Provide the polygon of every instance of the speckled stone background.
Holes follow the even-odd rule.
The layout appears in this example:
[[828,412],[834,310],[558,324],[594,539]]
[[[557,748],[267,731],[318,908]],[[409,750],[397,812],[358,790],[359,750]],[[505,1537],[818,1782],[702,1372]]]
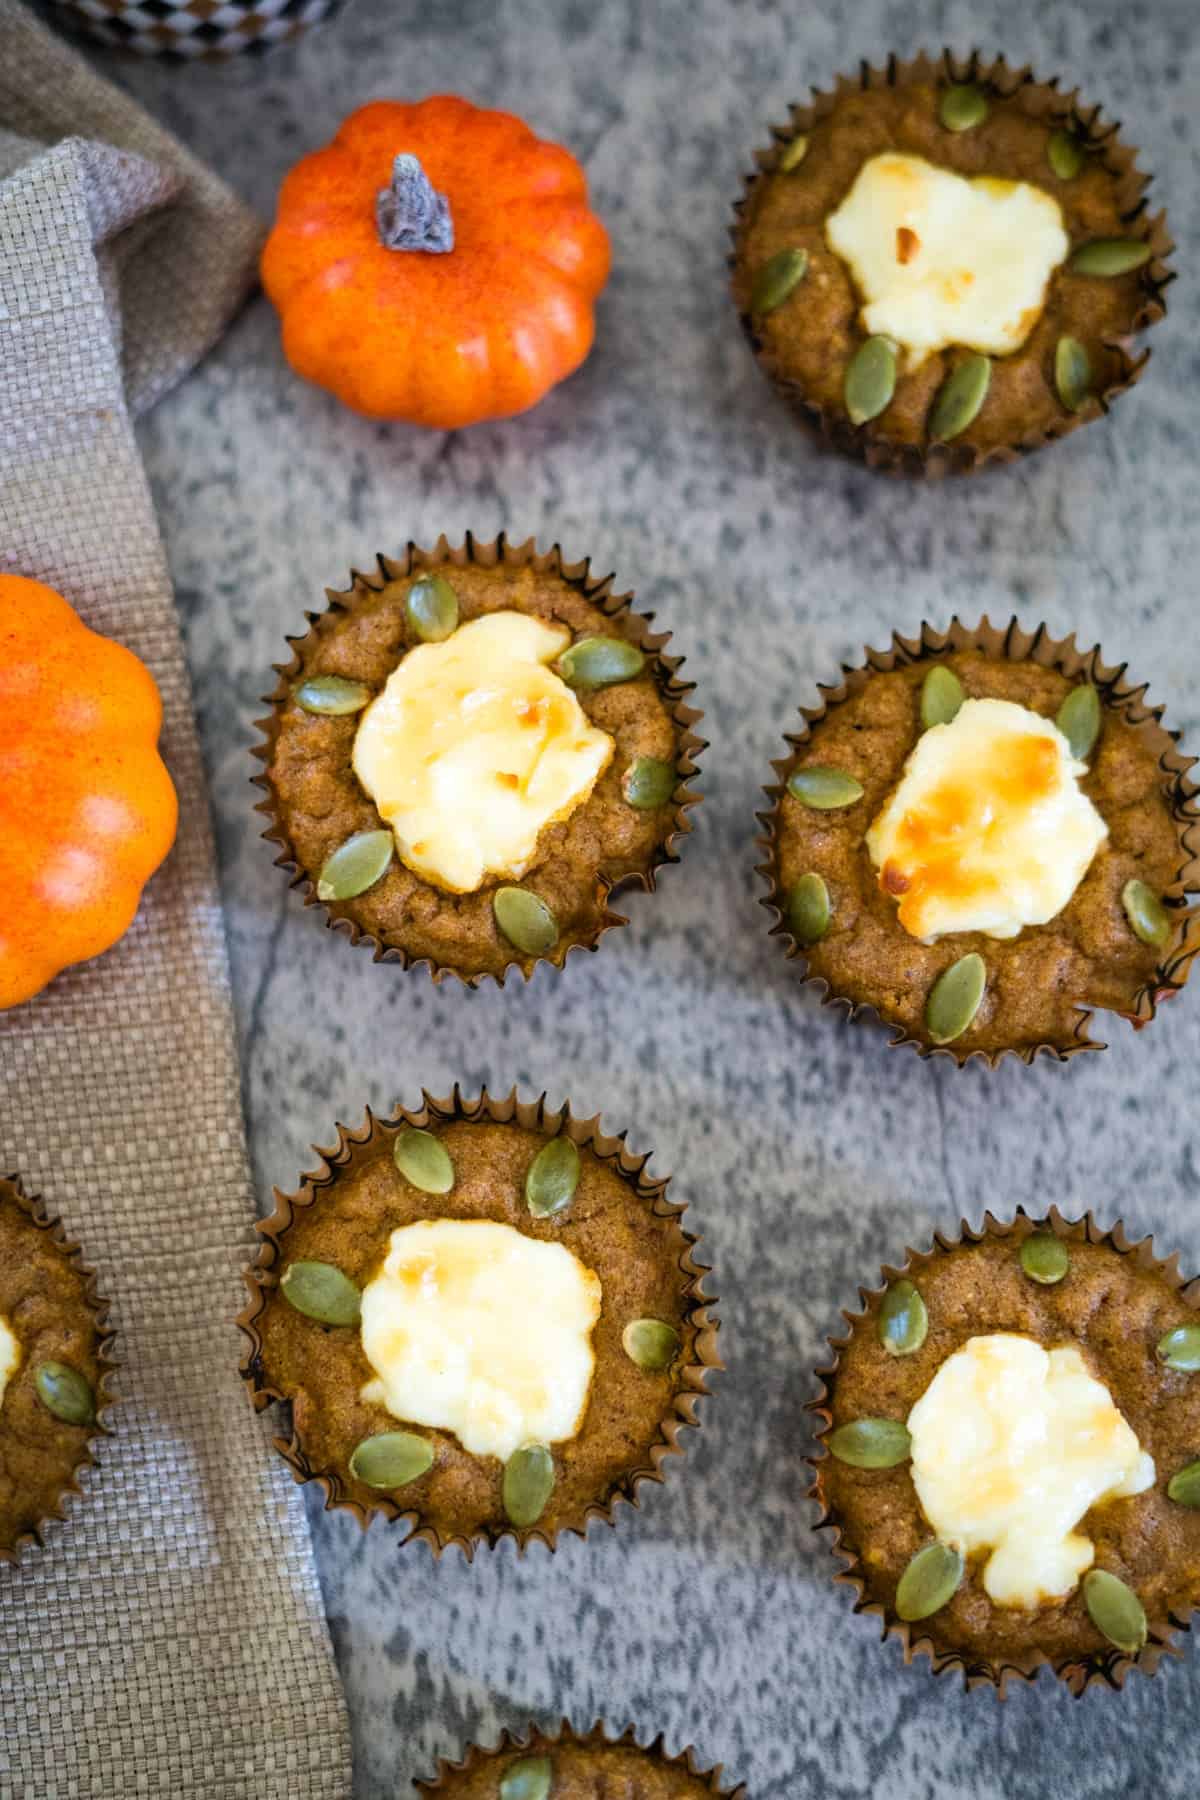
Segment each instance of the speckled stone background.
[[[261,298],[142,433],[178,590],[216,806],[254,1163],[264,1205],[340,1119],[458,1081],[571,1095],[671,1171],[716,1262],[729,1368],[685,1463],[617,1529],[517,1560],[507,1548],[467,1566],[312,1510],[325,1596],[355,1723],[361,1800],[402,1795],[434,1756],[537,1715],[632,1722],[725,1763],[759,1800],[827,1795],[935,1800],[1194,1794],[1200,1657],[1075,1703],[1046,1679],[1001,1705],[909,1668],[829,1583],[830,1557],[804,1503],[805,1404],[824,1336],[882,1258],[982,1208],[1049,1203],[1123,1216],[1200,1266],[1196,1091],[1200,990],[1178,1001],[1139,1039],[1113,1021],[1110,1052],[1068,1065],[962,1073],[887,1050],[883,1034],[823,1012],[768,942],[751,867],[756,793],[794,708],[866,642],[958,611],[1045,621],[1130,662],[1199,748],[1196,245],[1200,236],[1200,16],[1193,0],[825,1],[819,6],[697,0],[354,0],[341,22],[296,49],[232,70],[105,65],[266,213],[284,169],[366,98],[450,89],[516,110],[581,155],[614,240],[615,266],[588,366],[526,419],[444,436],[359,421],[287,372],[272,311]],[[371,964],[288,894],[250,807],[250,724],[287,630],[373,551],[467,529],[539,536],[610,569],[674,630],[707,714],[706,802],[680,868],[628,906],[633,923],[559,978],[473,994]],[[866,55],[976,42],[1078,77],[1142,145],[1185,255],[1149,376],[1111,420],[1055,451],[970,485],[923,490],[889,483],[811,450],[753,370],[725,298],[728,212],[753,145],[790,100]]]

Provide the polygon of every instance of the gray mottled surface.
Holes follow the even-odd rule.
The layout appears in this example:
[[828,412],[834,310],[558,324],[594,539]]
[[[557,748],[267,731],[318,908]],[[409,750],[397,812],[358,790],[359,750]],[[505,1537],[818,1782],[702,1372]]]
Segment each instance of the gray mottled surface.
[[[751,872],[755,794],[794,706],[862,644],[959,609],[1045,620],[1132,661],[1194,744],[1200,741],[1200,642],[1195,625],[1198,312],[1194,273],[1176,285],[1151,374],[1108,427],[975,485],[924,491],[891,484],[810,451],[753,371],[725,301],[723,264],[728,208],[762,125],[812,82],[890,47],[990,42],[1047,70],[1076,70],[1145,147],[1181,243],[1194,247],[1200,224],[1200,53],[1193,0],[912,4],[846,0],[806,5],[355,0],[342,23],[299,50],[239,71],[117,71],[265,211],[285,166],[367,97],[451,88],[517,109],[583,154],[617,257],[586,370],[524,420],[447,437],[360,422],[286,372],[270,308],[257,301],[202,370],[152,416],[143,440],[179,590],[217,811],[253,1154],[264,1203],[338,1119],[457,1080],[572,1094],[672,1170],[716,1261],[731,1367],[686,1464],[617,1530],[518,1561],[508,1551],[440,1565],[340,1516],[313,1516],[326,1598],[356,1725],[360,1795],[397,1795],[432,1756],[535,1714],[631,1721],[727,1762],[758,1800],[878,1794],[937,1800],[1193,1792],[1200,1661],[1077,1703],[1045,1682],[1002,1705],[907,1669],[829,1583],[829,1558],[804,1502],[805,1402],[824,1333],[884,1255],[984,1207],[1053,1201],[1125,1216],[1200,1264],[1195,1089],[1200,993],[1190,993],[1139,1039],[1114,1025],[1112,1051],[1074,1064],[962,1075],[886,1050],[882,1033],[846,1027],[798,988],[767,938]],[[596,956],[507,992],[439,990],[353,951],[286,893],[249,808],[249,724],[286,630],[372,551],[467,528],[538,535],[614,569],[674,630],[707,710],[706,803],[684,861]]]

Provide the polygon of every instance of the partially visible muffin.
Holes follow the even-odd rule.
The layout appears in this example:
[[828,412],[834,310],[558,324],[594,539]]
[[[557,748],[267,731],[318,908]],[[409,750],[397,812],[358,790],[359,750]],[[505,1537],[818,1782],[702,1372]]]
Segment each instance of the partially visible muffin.
[[491,1750],[472,1748],[458,1764],[441,1763],[435,1778],[416,1782],[419,1793],[443,1800],[616,1800],[617,1795],[641,1800],[746,1800],[744,1785],[731,1790],[721,1785],[721,1767],[701,1772],[690,1749],[675,1757],[667,1755],[661,1736],[645,1748],[639,1744],[632,1726],[619,1738],[611,1741],[601,1723],[585,1735],[575,1734],[565,1722],[556,1732],[533,1730],[520,1740],[505,1733],[499,1746]]

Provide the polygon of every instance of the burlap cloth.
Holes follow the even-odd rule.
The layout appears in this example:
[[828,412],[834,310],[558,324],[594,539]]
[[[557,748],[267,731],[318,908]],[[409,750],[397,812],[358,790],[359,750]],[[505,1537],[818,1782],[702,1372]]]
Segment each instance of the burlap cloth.
[[234,1318],[253,1217],[208,806],[169,578],[129,417],[177,381],[226,324],[249,284],[259,228],[237,201],[173,141],[9,0],[0,0],[0,568],[46,580],[63,591],[90,624],[130,645],[152,668],[165,702],[164,752],[181,798],[179,839],[122,945],[0,1018],[0,1172],[19,1171],[81,1242],[113,1304],[122,1403],[70,1524],[50,1527],[47,1548],[0,1569],[0,1794],[8,1797],[194,1795],[233,1800],[349,1794],[348,1735],[301,1503],[240,1391]]

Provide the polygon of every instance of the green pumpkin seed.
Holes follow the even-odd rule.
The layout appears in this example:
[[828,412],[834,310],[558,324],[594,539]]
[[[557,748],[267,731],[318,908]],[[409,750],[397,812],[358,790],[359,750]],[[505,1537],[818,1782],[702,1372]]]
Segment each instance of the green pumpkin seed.
[[909,1458],[911,1451],[910,1433],[902,1422],[884,1418],[862,1418],[843,1425],[834,1431],[827,1441],[831,1455],[849,1466],[865,1469],[885,1469],[899,1465]]
[[1056,726],[1067,740],[1073,758],[1081,762],[1086,761],[1096,742],[1101,726],[1101,704],[1097,690],[1088,682],[1075,688],[1066,696],[1056,716]]
[[502,1499],[505,1512],[512,1525],[523,1528],[534,1525],[542,1514],[554,1488],[555,1476],[552,1456],[548,1448],[540,1444],[529,1444],[517,1450],[505,1465],[502,1484]]
[[864,790],[860,782],[843,770],[823,765],[810,765],[793,772],[787,783],[789,793],[809,807],[819,810],[835,810],[851,806],[863,797]]
[[359,682],[337,676],[319,676],[305,680],[294,689],[294,697],[298,705],[311,714],[333,716],[350,715],[363,709],[371,698],[371,689]]
[[530,1212],[536,1217],[549,1217],[557,1214],[569,1206],[574,1198],[580,1178],[580,1157],[575,1141],[564,1135],[559,1135],[542,1146],[530,1163],[525,1182],[525,1199]]
[[290,1264],[280,1280],[280,1292],[293,1308],[317,1322],[333,1326],[351,1326],[359,1321],[361,1309],[361,1294],[359,1288],[336,1266],[320,1261],[298,1261]]
[[896,1613],[903,1622],[916,1622],[929,1617],[949,1603],[961,1584],[965,1570],[964,1558],[960,1552],[945,1543],[933,1542],[916,1553],[902,1575],[896,1591]]
[[991,360],[985,355],[973,353],[960,362],[942,384],[935,398],[929,420],[929,435],[933,441],[946,442],[958,436],[976,419],[989,391],[992,368]]
[[779,158],[777,167],[780,172],[790,173],[802,163],[807,154],[809,146],[809,138],[802,134],[793,138],[784,148]]
[[944,88],[939,99],[938,112],[939,122],[947,129],[954,132],[961,132],[976,127],[987,118],[989,110],[987,98],[978,86],[968,83],[953,83]]
[[844,384],[844,402],[851,422],[857,426],[874,419],[886,410],[894,395],[897,372],[897,345],[887,336],[877,335],[868,339],[858,348],[847,367]]
[[1092,1568],[1083,1579],[1083,1596],[1089,1614],[1095,1627],[1119,1649],[1130,1655],[1136,1654],[1145,1644],[1147,1637],[1147,1622],[1144,1610],[1136,1594],[1120,1579],[1106,1570]]
[[350,1457],[349,1465],[351,1474],[358,1480],[375,1489],[392,1490],[407,1485],[427,1472],[434,1461],[432,1445],[424,1438],[408,1431],[389,1431],[368,1437],[359,1443]]
[[39,1364],[33,1371],[35,1389],[41,1402],[55,1418],[68,1425],[87,1425],[93,1420],[95,1413],[95,1402],[92,1388],[84,1377],[74,1369],[58,1361],[49,1361]]
[[1047,146],[1047,159],[1054,175],[1060,180],[1066,182],[1075,179],[1083,167],[1085,154],[1079,139],[1069,130],[1058,128],[1050,136]]
[[640,1369],[647,1372],[659,1372],[669,1367],[678,1352],[680,1341],[679,1333],[668,1324],[656,1319],[645,1318],[632,1321],[625,1327],[622,1336],[623,1347],[630,1360]]
[[429,572],[413,583],[406,596],[404,606],[407,621],[414,634],[425,642],[440,642],[450,637],[459,624],[459,602],[454,588],[445,576],[437,572]]
[[964,956],[944,970],[933,985],[926,1005],[925,1022],[929,1036],[937,1046],[953,1042],[967,1030],[979,1009],[986,987],[986,967],[979,953],[972,952]]
[[666,805],[670,801],[676,785],[676,770],[673,764],[653,757],[638,756],[622,777],[622,793],[627,803],[638,810],[654,810]]
[[926,729],[953,721],[966,698],[965,689],[954,671],[945,665],[938,664],[930,669],[922,684],[920,699],[920,714],[922,725]]
[[925,1342],[928,1330],[928,1312],[922,1296],[911,1280],[902,1279],[890,1286],[880,1305],[877,1324],[879,1341],[888,1353],[897,1357],[916,1353]]
[[1055,353],[1055,384],[1060,401],[1066,410],[1073,413],[1078,412],[1089,398],[1091,390],[1091,371],[1090,360],[1085,346],[1072,336],[1064,335],[1058,341]]
[[1071,256],[1068,267],[1077,274],[1106,278],[1118,277],[1137,269],[1149,262],[1153,254],[1152,246],[1146,240],[1131,238],[1101,238],[1082,245]]
[[1200,1370],[1200,1324],[1184,1324],[1169,1331],[1156,1343],[1157,1358],[1167,1367],[1178,1372],[1194,1373]]
[[394,837],[390,830],[373,830],[354,834],[329,856],[318,875],[317,897],[324,902],[349,900],[365,892],[383,876],[391,865],[395,848]]
[[448,1151],[442,1141],[428,1130],[406,1127],[399,1132],[394,1143],[393,1155],[396,1168],[411,1184],[422,1192],[441,1195],[450,1192],[454,1184],[454,1167]]
[[1122,904],[1130,927],[1139,940],[1148,945],[1161,948],[1168,942],[1172,931],[1171,920],[1160,899],[1147,884],[1135,878],[1127,882],[1122,891]]
[[811,945],[821,940],[827,932],[831,916],[830,898],[826,884],[820,874],[810,871],[801,877],[788,894],[786,910],[788,927],[798,944]]
[[541,955],[552,949],[558,941],[559,932],[555,916],[546,902],[529,890],[512,886],[498,888],[493,897],[493,911],[498,928],[516,949],[528,955]]
[[524,1758],[510,1764],[501,1779],[499,1786],[499,1800],[549,1800],[553,1770],[551,1758],[545,1756]]
[[1019,1258],[1022,1269],[1029,1278],[1042,1285],[1055,1285],[1068,1273],[1070,1259],[1066,1243],[1050,1231],[1037,1231],[1028,1236],[1021,1244]]
[[1171,1479],[1167,1487],[1168,1498],[1174,1502],[1190,1509],[1200,1509],[1200,1460],[1194,1461],[1178,1471]]
[[807,272],[809,260],[807,251],[803,249],[783,249],[768,259],[755,276],[749,307],[753,314],[762,317],[774,311],[786,301]]
[[567,649],[558,660],[557,668],[563,680],[576,692],[590,692],[633,679],[642,673],[645,663],[644,653],[624,638],[609,636],[588,636],[578,640]]

